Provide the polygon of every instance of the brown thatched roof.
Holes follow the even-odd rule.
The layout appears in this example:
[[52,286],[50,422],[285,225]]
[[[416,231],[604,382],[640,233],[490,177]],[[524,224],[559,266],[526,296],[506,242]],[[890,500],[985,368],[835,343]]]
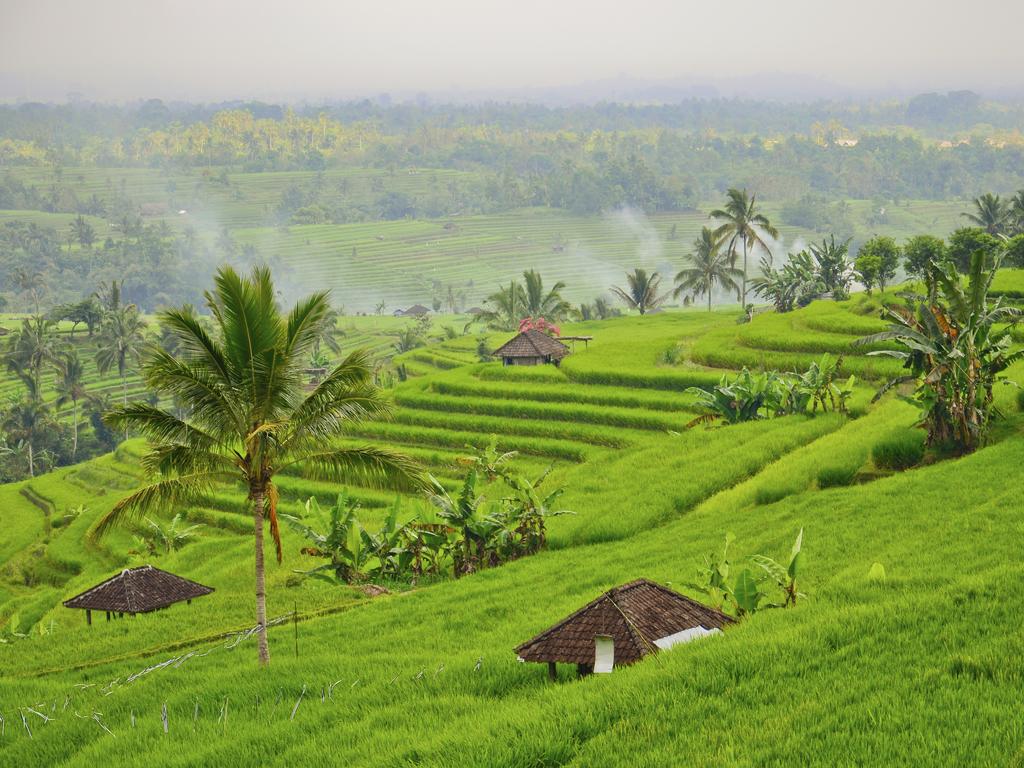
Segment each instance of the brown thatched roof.
[[614,641],[614,660],[616,666],[634,663],[649,653],[658,652],[657,642],[683,631],[701,627],[706,630],[720,629],[734,621],[727,615],[646,579],[640,579],[610,590],[557,624],[516,648],[516,652],[523,661],[593,664],[595,659],[595,637],[610,636]]
[[213,589],[148,565],[127,569],[96,586],[64,602],[65,607],[124,613],[143,613],[163,608],[175,603],[209,594]]
[[404,315],[409,316],[422,316],[430,313],[430,309],[420,304],[417,304],[410,307],[404,311]]
[[531,329],[520,333],[493,352],[493,356],[511,358],[533,358],[538,357],[559,360],[568,355],[570,351],[568,347],[555,339],[536,329]]

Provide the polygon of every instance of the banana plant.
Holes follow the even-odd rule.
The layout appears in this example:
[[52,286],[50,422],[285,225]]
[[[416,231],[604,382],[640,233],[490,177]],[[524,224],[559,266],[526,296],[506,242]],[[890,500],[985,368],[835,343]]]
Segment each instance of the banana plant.
[[708,390],[697,387],[689,387],[686,392],[696,397],[696,406],[704,413],[688,423],[688,427],[721,419],[730,424],[734,424],[762,418],[761,410],[767,406],[770,413],[777,411],[777,404],[781,402],[781,394],[779,390],[777,374],[773,372],[754,374],[745,368],[731,380],[728,376],[723,376],[717,385]]
[[[796,385],[803,393],[811,406],[811,411],[816,412],[820,406],[823,412],[830,409],[843,414],[847,411],[847,401],[853,391],[855,377],[851,375],[844,383],[836,383],[842,364],[842,357],[834,358],[828,353],[824,353],[819,361],[813,362],[805,373],[796,376]],[[806,410],[806,403],[800,411]]]
[[737,576],[730,593],[738,616],[755,613],[761,606],[762,601],[768,596],[760,589],[764,579],[757,576],[749,569],[744,568]]
[[720,553],[713,552],[705,557],[705,566],[698,571],[698,582],[690,582],[687,586],[705,595],[716,609],[722,610],[727,601],[732,601],[732,591],[728,584],[731,565],[728,554],[729,547],[735,539],[733,533],[727,533]]
[[372,533],[361,527],[360,532],[363,548],[377,560],[377,567],[370,570],[371,575],[385,577],[399,577],[409,570],[413,559],[413,552],[408,545],[412,536],[411,527],[415,520],[399,524],[400,501],[396,499],[382,525],[376,532]]
[[965,453],[973,451],[985,443],[993,416],[998,415],[993,403],[993,388],[1007,368],[1024,357],[1024,350],[1014,348],[1011,332],[1024,315],[1020,309],[1003,305],[1001,298],[989,305],[989,289],[1001,262],[985,252],[976,252],[971,259],[966,284],[952,263],[932,264],[929,269],[938,290],[926,297],[903,293],[906,304],[887,305],[883,316],[890,320],[889,330],[856,340],[855,345],[866,345],[884,341],[895,341],[899,349],[872,351],[867,354],[891,356],[901,360],[908,373],[887,383],[876,395],[875,400],[892,387],[905,382],[915,382],[916,388],[912,400],[921,408],[920,425],[927,430],[928,445],[944,445]]
[[433,489],[428,494],[428,500],[435,507],[440,518],[455,530],[457,539],[451,551],[454,571],[456,577],[476,571],[486,563],[492,538],[500,528],[500,522],[487,513],[484,496],[476,494],[477,474],[476,469],[470,469],[456,498],[452,497],[440,482],[430,474],[428,479]]
[[519,453],[515,451],[499,452],[497,448],[497,435],[491,435],[488,444],[482,448],[467,446],[473,453],[472,455],[458,458],[457,463],[472,468],[489,483],[493,482],[506,474],[509,470],[509,464]]
[[792,547],[789,559],[786,565],[782,565],[773,559],[762,555],[755,555],[750,559],[754,564],[763,570],[769,580],[773,582],[784,594],[783,606],[791,606],[796,604],[798,600],[807,597],[797,590],[797,580],[802,560],[802,545],[803,529],[801,528]]
[[[721,553],[713,552],[705,558],[705,566],[698,571],[698,581],[689,583],[689,587],[706,596],[718,611],[730,606],[738,617],[751,614],[763,609],[796,605],[797,600],[806,596],[797,590],[797,579],[800,568],[803,530],[801,529],[792,548],[787,565],[783,566],[771,558],[761,555],[755,555],[749,559],[755,568],[744,568],[731,579],[732,565],[729,558],[729,549],[734,540],[733,534],[727,532]],[[783,602],[771,601],[769,593],[762,588],[768,581],[783,591]]]
[[563,486],[545,494],[540,491],[540,487],[553,468],[549,466],[535,481],[507,471],[503,476],[506,483],[512,491],[512,495],[504,500],[515,524],[515,532],[519,537],[516,555],[533,554],[546,547],[546,525],[549,518],[575,513],[568,510],[554,508],[555,503],[565,490]]
[[[328,559],[327,563],[307,571],[295,571],[307,575],[334,583],[337,579],[350,584],[362,579],[368,569],[380,568],[377,559],[364,544],[361,527],[355,514],[360,505],[342,492],[329,511],[329,517],[325,530],[321,533],[293,515],[280,515],[294,531],[310,541],[314,546],[302,549],[303,554]],[[311,497],[306,503],[306,518],[322,519],[322,513],[315,497]]]

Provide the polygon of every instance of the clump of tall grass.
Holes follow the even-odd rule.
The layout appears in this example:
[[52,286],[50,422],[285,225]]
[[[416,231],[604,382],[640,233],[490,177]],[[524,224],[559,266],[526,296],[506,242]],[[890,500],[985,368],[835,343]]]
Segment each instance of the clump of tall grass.
[[876,466],[882,469],[898,471],[905,470],[917,465],[923,460],[925,453],[924,434],[918,430],[912,430],[908,429],[892,433],[875,444],[872,449],[872,458]]
[[822,489],[847,486],[851,485],[855,478],[858,467],[847,465],[835,465],[822,467],[819,471],[817,477],[818,486]]

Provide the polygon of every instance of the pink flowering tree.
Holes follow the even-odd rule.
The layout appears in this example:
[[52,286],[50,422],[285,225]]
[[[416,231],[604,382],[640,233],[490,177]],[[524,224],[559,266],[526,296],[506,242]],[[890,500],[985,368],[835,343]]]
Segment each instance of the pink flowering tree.
[[528,330],[537,330],[552,336],[557,337],[561,335],[561,330],[559,326],[549,322],[543,317],[539,317],[534,318],[526,317],[521,320],[519,326],[519,331],[524,332]]

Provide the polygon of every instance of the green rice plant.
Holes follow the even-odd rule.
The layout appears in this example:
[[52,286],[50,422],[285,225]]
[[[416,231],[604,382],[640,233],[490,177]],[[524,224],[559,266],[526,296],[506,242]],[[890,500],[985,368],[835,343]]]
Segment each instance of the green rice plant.
[[906,429],[891,433],[874,444],[871,453],[872,460],[876,466],[882,469],[897,471],[902,471],[917,465],[923,460],[925,453],[925,435],[918,429]]
[[859,467],[855,467],[848,465],[833,465],[823,467],[818,471],[817,478],[818,487],[822,489],[847,486],[853,483]]
[[679,429],[682,425],[682,419],[665,416],[655,411],[646,411],[639,408],[625,408],[603,405],[540,402],[536,401],[500,399],[466,396],[453,397],[432,393],[415,393],[404,389],[395,393],[395,402],[410,409],[442,411],[454,413],[489,415],[512,419],[548,420],[592,424],[622,428],[656,430]]
[[760,483],[754,491],[753,497],[754,503],[759,506],[773,504],[794,493],[798,493],[803,488],[794,488],[791,484],[787,484],[774,485],[766,483]]
[[662,411],[690,411],[693,406],[692,398],[683,394],[672,394],[634,388],[607,386],[585,386],[569,383],[536,384],[522,383],[494,383],[469,377],[449,378],[434,376],[429,383],[430,390],[445,395],[469,396],[515,400],[531,400],[543,402],[572,403],[630,408],[643,408]]
[[619,448],[629,445],[636,439],[636,433],[617,429],[609,429],[605,426],[548,419],[517,418],[506,416],[485,416],[447,411],[419,410],[406,409],[399,412],[393,423],[403,425],[420,426],[441,429],[451,429],[477,433],[482,436],[498,432],[509,436],[518,435],[525,437],[547,438],[582,443],[589,445]]
[[559,368],[552,366],[502,366],[494,363],[481,366],[477,371],[479,378],[485,381],[546,382],[558,382],[566,380],[566,376]]

